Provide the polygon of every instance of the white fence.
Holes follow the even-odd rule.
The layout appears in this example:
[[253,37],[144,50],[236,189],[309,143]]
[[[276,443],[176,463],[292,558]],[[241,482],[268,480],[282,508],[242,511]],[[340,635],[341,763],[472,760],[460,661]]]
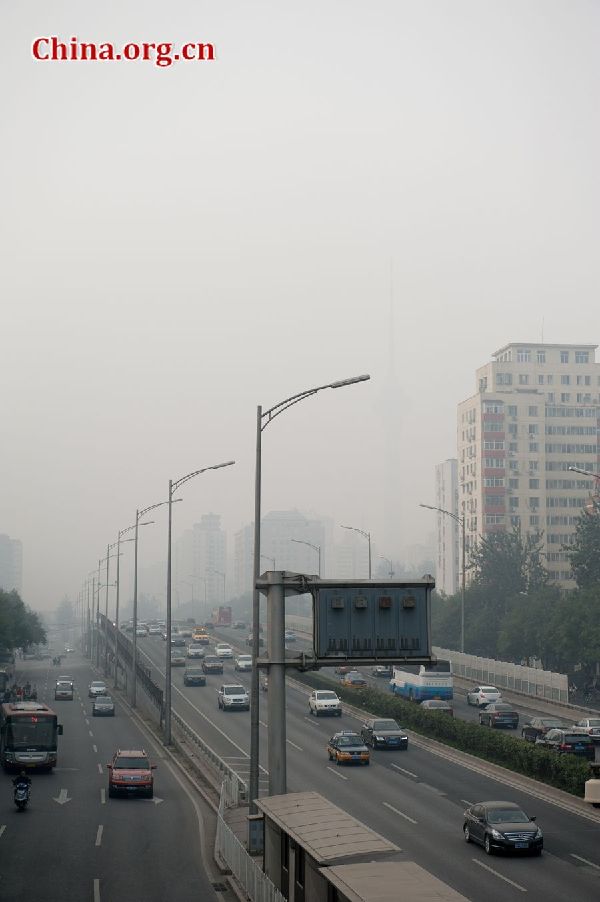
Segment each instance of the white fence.
[[225,780],[222,786],[217,823],[215,850],[243,888],[249,898],[254,902],[286,902],[285,898],[279,891],[263,871],[257,862],[247,851],[245,847],[225,821],[225,811],[229,803],[235,802],[236,787]]
[[441,659],[451,660],[455,676],[479,683],[488,683],[495,686],[534,697],[559,702],[568,703],[568,675],[465,654],[452,650],[434,647],[432,651]]

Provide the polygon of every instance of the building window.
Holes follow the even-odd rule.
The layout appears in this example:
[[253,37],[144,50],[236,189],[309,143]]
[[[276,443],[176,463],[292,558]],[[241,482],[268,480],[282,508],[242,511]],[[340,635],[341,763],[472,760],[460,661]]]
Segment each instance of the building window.
[[529,406],[528,410],[529,412],[529,416],[533,417],[537,417],[538,415],[538,407],[536,406]]
[[589,352],[577,351],[575,353],[575,364],[589,364]]
[[518,451],[518,443],[516,442],[510,442],[509,445],[508,449],[510,453],[517,453]]
[[509,416],[516,417],[517,415],[517,406],[515,405],[508,405],[507,408],[507,412]]
[[560,360],[561,364],[568,364],[569,362],[569,352],[567,351],[561,351],[560,354]]
[[540,482],[539,478],[530,478],[529,481],[529,488],[531,489],[535,489],[535,490],[539,489],[540,483]]
[[496,379],[497,385],[503,385],[508,386],[512,385],[512,373],[498,373]]
[[531,351],[528,349],[517,349],[517,363],[527,363],[531,362]]
[[510,517],[510,520],[511,526],[516,527],[520,525],[520,516],[518,515],[514,515]]
[[549,392],[547,395],[547,399],[549,403],[554,403],[555,399],[555,395],[553,392]]
[[528,464],[530,470],[538,471],[539,467],[539,461],[535,460],[530,460]]
[[527,374],[519,374],[519,384],[522,385],[528,385],[529,383],[529,378]]
[[538,384],[543,385],[544,383],[544,375],[542,374],[540,375],[538,375]]
[[519,504],[519,499],[517,498],[511,497],[509,500],[509,508],[512,512],[513,511],[518,508]]
[[561,393],[561,403],[569,403],[570,401],[570,393]]
[[539,515],[530,515],[529,520],[530,527],[531,526],[539,526]]
[[570,376],[568,375],[561,375],[561,384],[564,385],[570,385]]
[[509,423],[508,426],[508,431],[509,435],[517,436],[518,432],[518,424],[516,423]]
[[518,469],[518,461],[514,460],[510,460],[512,461],[509,461],[509,469],[513,471],[517,471]]
[[537,435],[539,432],[538,424],[534,423],[530,423],[528,426],[528,434],[531,435]]
[[529,452],[532,453],[539,453],[539,444],[536,442],[530,442],[529,445]]
[[546,383],[550,385],[553,384],[553,375],[549,374],[551,375],[547,375]]
[[519,480],[516,478],[510,478],[508,482],[508,485],[509,489],[518,490],[519,486]]
[[586,386],[590,386],[591,384],[591,376],[587,375],[584,378],[584,383]]
[[545,350],[537,350],[537,363],[540,364],[545,364],[546,360],[546,357]]
[[539,508],[539,497],[536,497],[532,496],[529,500],[529,506],[532,511],[534,510],[538,510]]

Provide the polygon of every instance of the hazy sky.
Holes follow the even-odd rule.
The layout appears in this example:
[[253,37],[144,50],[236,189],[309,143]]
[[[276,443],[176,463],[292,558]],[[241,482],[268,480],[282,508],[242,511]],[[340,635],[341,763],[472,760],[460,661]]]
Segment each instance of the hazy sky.
[[[233,458],[237,466],[201,476],[186,487],[175,516],[175,537],[209,511],[221,512],[229,534],[252,519],[256,404],[268,406],[302,389],[367,371],[372,382],[312,398],[280,417],[263,435],[263,511],[301,507],[371,531],[382,553],[398,558],[403,545],[423,540],[434,529],[434,515],[417,507],[433,500],[434,464],[456,454],[456,404],[475,391],[475,369],[508,341],[598,342],[600,8],[596,0],[388,0],[305,0],[301,3],[228,0],[0,0],[0,393],[0,530],[24,541],[24,599],[35,608],[52,608],[66,592],[75,597],[85,577],[138,508],[165,499],[168,482],[194,469]],[[31,57],[33,39],[51,35],[91,42],[213,42],[218,59],[158,67],[149,62],[39,62]],[[145,532],[142,564],[165,558],[165,517]],[[390,338],[390,271],[394,301],[393,342]]]

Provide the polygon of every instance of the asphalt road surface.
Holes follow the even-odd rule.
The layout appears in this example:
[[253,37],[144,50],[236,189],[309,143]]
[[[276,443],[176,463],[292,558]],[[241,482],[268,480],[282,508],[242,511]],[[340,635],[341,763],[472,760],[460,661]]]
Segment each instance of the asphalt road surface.
[[[4,902],[201,902],[234,897],[217,895],[212,886],[214,869],[209,877],[202,862],[198,810],[187,787],[149,735],[137,725],[117,702],[115,717],[92,717],[87,691],[90,681],[99,677],[81,657],[72,654],[58,667],[33,661],[17,662],[18,681],[37,683],[39,700],[47,702],[58,714],[65,731],[59,738],[58,764],[52,774],[32,774],[31,803],[23,813],[14,806],[11,780],[15,774],[0,775],[0,899]],[[154,799],[108,798],[106,764],[117,748],[144,748],[156,765]],[[59,673],[73,675],[76,691],[74,701],[54,701],[54,681]]]
[[[533,795],[485,773],[485,766],[474,771],[411,740],[407,751],[374,751],[370,768],[335,767],[324,752],[328,737],[339,729],[356,729],[359,723],[346,713],[340,718],[314,718],[309,715],[306,691],[289,686],[287,693],[287,758],[289,791],[316,790],[372,828],[398,844],[411,858],[474,902],[504,902],[529,895],[532,900],[591,902],[600,898],[600,818],[592,808],[588,816],[575,814],[554,802],[541,784]],[[221,682],[237,682],[249,686],[249,674],[235,673],[232,660],[224,664],[224,676],[208,675],[206,687],[183,687],[183,668],[173,668],[173,706],[242,777],[247,778],[249,767],[249,713],[219,711],[215,691]],[[465,844],[462,833],[462,813],[467,805],[486,799],[504,799],[517,802],[530,814],[536,815],[545,837],[545,852],[541,858],[487,857],[481,847]],[[158,637],[149,637],[137,643],[158,680],[164,673],[165,643]],[[267,792],[266,743],[267,706],[265,693],[261,701],[261,793]],[[215,638],[239,643],[240,650],[247,651],[243,644],[245,637],[223,630]]]

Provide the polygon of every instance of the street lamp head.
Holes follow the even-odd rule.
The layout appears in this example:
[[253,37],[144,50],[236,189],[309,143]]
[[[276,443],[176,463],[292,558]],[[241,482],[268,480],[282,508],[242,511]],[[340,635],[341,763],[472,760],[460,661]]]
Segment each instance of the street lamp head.
[[365,374],[359,376],[333,382],[327,387],[334,389],[344,387],[353,384],[361,382],[370,380],[370,375]]

